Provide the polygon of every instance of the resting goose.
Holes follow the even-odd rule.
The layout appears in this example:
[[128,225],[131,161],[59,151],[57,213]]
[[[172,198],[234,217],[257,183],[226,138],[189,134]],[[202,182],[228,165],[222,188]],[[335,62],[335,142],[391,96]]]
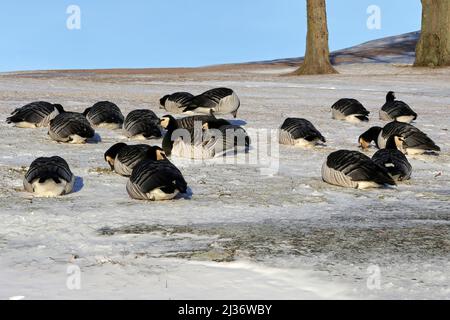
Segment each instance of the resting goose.
[[354,99],[345,98],[338,101],[331,107],[332,113],[332,118],[338,120],[344,120],[353,123],[368,122],[369,118],[368,117],[370,113],[358,100]]
[[39,197],[54,197],[71,193],[73,189],[75,178],[70,169],[66,161],[60,157],[56,156],[50,158],[42,157],[34,160],[31,165],[25,176],[23,184],[26,191],[34,194]]
[[187,193],[187,184],[182,174],[176,166],[166,159],[157,161],[149,159],[142,161],[134,168],[126,187],[130,197],[137,200],[143,200],[158,201],[174,199],[179,193]]
[[315,145],[321,142],[325,143],[326,139],[322,135],[314,126],[311,122],[305,119],[299,118],[289,118],[285,120],[280,129],[279,140],[280,144],[297,146],[304,147],[310,147]]
[[417,115],[405,102],[401,101],[395,100],[396,98],[394,92],[390,91],[386,97],[386,102],[381,109],[379,114],[381,120],[388,121],[396,121],[400,122],[409,123],[417,119]]
[[189,101],[195,96],[187,92],[178,92],[170,95],[167,95],[160,99],[160,109],[164,109],[169,112],[174,113],[183,113],[183,111],[186,107],[189,102]]
[[[179,128],[178,123],[172,116],[167,115],[161,118],[161,124],[167,131],[162,143],[163,149],[167,156],[175,155],[175,156],[193,159],[209,159],[220,155],[224,155],[230,151],[236,151],[243,148],[248,151],[250,143],[249,137],[242,127],[230,125],[222,125],[222,122],[218,123],[213,120],[204,124],[204,128],[210,128],[204,131],[202,127],[188,128]],[[218,128],[214,127],[217,123]]]
[[63,107],[59,104],[52,104],[48,102],[38,101],[26,105],[20,108],[15,109],[12,113],[10,117],[6,120],[8,124],[13,123],[16,127],[23,128],[32,128],[47,127],[52,119],[53,119],[59,114],[64,112]]
[[378,151],[373,155],[372,160],[378,165],[386,169],[392,178],[396,181],[405,181],[410,179],[412,172],[412,167],[405,155],[397,149],[395,142],[396,137],[390,137],[387,143],[386,149],[382,149]]
[[379,166],[367,156],[357,151],[340,150],[329,155],[322,167],[322,179],[329,184],[348,188],[363,189],[382,187],[386,185],[396,185],[395,181],[394,181],[385,169]]
[[190,100],[187,107],[182,112],[193,112],[211,114],[211,113],[218,114],[232,114],[236,119],[238,110],[240,106],[240,101],[236,93],[232,89],[226,88],[217,88],[205,92],[202,94],[195,97]]
[[439,152],[440,148],[424,133],[420,130],[412,125],[395,121],[388,124],[383,128],[379,127],[373,127],[364,133],[359,138],[359,143],[362,149],[368,149],[372,141],[374,141],[378,149],[385,149],[388,139],[393,136],[396,136],[402,139],[401,143],[398,143],[399,150],[408,155],[418,155],[430,152]]
[[136,145],[128,145],[124,143],[117,143],[107,150],[104,156],[105,160],[110,166],[112,171],[114,171],[118,174],[127,177],[131,175],[132,171],[137,164],[142,161],[147,159],[156,160],[163,160],[163,150],[159,147],[142,144]]
[[146,139],[161,138],[162,136],[161,131],[159,125],[159,119],[153,111],[146,109],[142,109],[140,110],[135,110],[129,113],[125,120],[124,125],[124,131],[125,135],[129,138],[144,140]]
[[90,108],[87,108],[83,113],[92,126],[96,127],[112,129],[118,129],[122,127],[124,121],[124,117],[121,111],[117,105],[111,102],[107,101],[102,101],[95,104]]
[[56,141],[74,144],[82,144],[86,143],[86,140],[95,137],[95,130],[91,126],[87,119],[81,113],[69,112],[65,112],[60,114],[52,120],[50,122],[49,132],[48,133],[51,138]]

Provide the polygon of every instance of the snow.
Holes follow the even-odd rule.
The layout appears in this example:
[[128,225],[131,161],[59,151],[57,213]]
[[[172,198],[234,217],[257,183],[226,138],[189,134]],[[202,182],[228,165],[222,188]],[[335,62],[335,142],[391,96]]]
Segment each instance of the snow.
[[[287,67],[270,67],[171,74],[147,73],[138,75],[82,73],[11,73],[0,75],[0,129],[2,133],[0,154],[0,299],[102,298],[171,299],[244,299],[417,298],[421,299],[450,298],[449,279],[450,236],[449,215],[450,186],[449,135],[450,98],[448,69],[430,70],[380,64],[355,64],[339,66],[340,76],[282,77]],[[5,119],[13,109],[35,100],[47,100],[64,105],[67,110],[81,111],[99,100],[112,100],[127,114],[133,109],[150,108],[160,116],[166,114],[157,106],[160,96],[177,91],[201,92],[216,86],[230,86],[239,94],[242,103],[238,117],[247,129],[256,128],[277,129],[286,117],[304,117],[311,121],[327,139],[327,146],[304,150],[279,146],[279,171],[274,175],[264,175],[256,165],[224,165],[216,160],[205,163],[173,159],[182,171],[193,193],[191,199],[155,203],[130,200],[125,189],[126,179],[109,172],[102,154],[115,142],[126,141],[120,131],[99,130],[100,143],[77,146],[54,143],[49,139],[45,129],[18,129],[6,124]],[[325,185],[320,178],[321,165],[329,153],[338,149],[357,149],[357,137],[372,125],[383,125],[378,119],[378,112],[389,90],[395,91],[398,98],[410,104],[419,115],[416,125],[440,145],[443,151],[440,156],[409,157],[414,169],[412,180],[391,189],[356,191]],[[78,179],[75,193],[55,199],[34,198],[22,190],[22,180],[27,167],[36,157],[53,155],[65,157]],[[357,125],[331,120],[330,105],[343,96],[357,98],[372,112],[370,123]],[[81,290],[68,290],[68,266],[79,266]],[[371,265],[380,268],[380,286],[377,290],[369,286]]]

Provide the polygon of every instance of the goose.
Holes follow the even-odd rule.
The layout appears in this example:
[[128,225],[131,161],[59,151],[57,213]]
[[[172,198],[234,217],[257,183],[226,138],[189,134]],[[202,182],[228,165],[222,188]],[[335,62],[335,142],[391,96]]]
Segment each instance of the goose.
[[379,150],[373,155],[372,160],[378,165],[386,169],[390,176],[396,181],[405,181],[410,179],[412,172],[412,167],[405,155],[397,149],[395,142],[396,137],[393,136],[389,138],[387,144],[386,149]]
[[389,121],[395,121],[407,123],[411,123],[412,121],[416,120],[418,115],[408,106],[405,102],[396,100],[395,93],[391,91],[386,95],[386,102],[381,109],[379,114],[380,120]]
[[32,128],[47,127],[52,119],[56,117],[59,114],[64,112],[63,107],[59,104],[52,104],[48,102],[42,101],[37,101],[26,105],[20,108],[15,109],[7,119],[7,123],[9,124],[13,123],[16,127],[23,128]]
[[368,117],[370,113],[358,100],[354,99],[345,98],[338,101],[331,107],[332,111],[332,118],[338,120],[344,120],[353,123],[368,122],[369,118]]
[[190,100],[187,107],[183,111],[184,113],[189,112],[193,112],[211,114],[211,113],[218,114],[232,114],[236,119],[238,110],[240,106],[240,101],[236,93],[232,89],[226,88],[217,88],[205,92],[202,94],[195,97]]
[[58,142],[62,142],[74,144],[82,144],[86,143],[86,140],[95,137],[95,130],[91,126],[87,119],[81,113],[69,112],[65,112],[60,114],[50,121],[50,125],[48,133],[50,137],[54,140]]
[[280,129],[279,138],[280,144],[286,145],[290,145],[304,147],[310,147],[315,145],[320,142],[326,143],[326,139],[322,135],[314,126],[311,122],[305,119],[299,118],[287,118],[282,125]]
[[384,168],[379,166],[367,156],[358,151],[340,150],[330,154],[322,167],[322,177],[323,181],[329,184],[349,188],[359,189],[378,188],[387,185],[396,185],[395,182]]
[[157,138],[161,138],[162,136],[160,128],[158,124],[159,123],[159,119],[153,111],[146,109],[141,109],[139,110],[135,110],[129,113],[125,120],[124,125],[124,131],[125,135],[129,138],[137,139],[141,140]]
[[111,102],[107,101],[98,102],[91,107],[86,109],[83,113],[92,126],[101,128],[116,129],[122,128],[124,117],[121,111],[117,105]]
[[138,163],[132,172],[131,176],[128,181],[126,188],[129,195],[132,199],[140,200],[161,201],[174,199],[179,193],[183,194],[187,192],[187,184],[182,174],[177,167],[165,158],[165,159],[156,161],[151,159],[144,160]]
[[361,148],[365,150],[369,148],[371,142],[374,141],[378,149],[382,149],[386,148],[387,141],[392,135],[401,138],[401,144],[399,141],[398,146],[399,150],[408,155],[419,155],[430,152],[439,152],[440,148],[424,133],[413,125],[396,121],[393,122],[389,123],[383,128],[375,126],[371,128],[359,137],[359,143]]
[[[169,115],[161,117],[161,124],[167,131],[162,143],[163,150],[167,156],[175,156],[193,159],[210,159],[220,155],[224,155],[230,151],[234,150],[235,152],[240,149],[244,148],[246,153],[250,145],[250,140],[245,130],[239,126],[229,125],[222,125],[214,121],[206,122],[203,127],[189,128],[180,128],[176,119]],[[219,124],[217,129],[213,124]],[[202,128],[210,128],[205,130]]]
[[183,113],[183,111],[190,100],[195,96],[190,93],[186,92],[177,92],[170,95],[163,96],[160,100],[160,109],[164,109],[169,112],[174,113]]
[[74,187],[75,177],[72,173],[67,162],[62,158],[58,156],[52,157],[40,157],[33,161],[25,176],[23,183],[26,191],[34,194],[39,197],[54,197],[71,193]]
[[133,169],[139,162],[147,159],[158,160],[163,160],[163,150],[159,147],[142,144],[136,145],[128,145],[124,143],[117,143],[107,150],[104,156],[105,160],[110,166],[111,170],[122,176],[129,177],[131,174]]

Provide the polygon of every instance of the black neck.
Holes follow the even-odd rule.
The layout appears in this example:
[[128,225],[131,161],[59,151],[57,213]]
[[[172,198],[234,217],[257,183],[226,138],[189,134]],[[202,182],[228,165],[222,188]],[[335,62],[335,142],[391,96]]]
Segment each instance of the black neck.
[[388,93],[387,98],[386,96],[386,100],[387,102],[391,102],[395,101],[395,95],[392,93]]
[[392,136],[387,140],[385,149],[396,150],[398,149],[395,141],[395,136]]

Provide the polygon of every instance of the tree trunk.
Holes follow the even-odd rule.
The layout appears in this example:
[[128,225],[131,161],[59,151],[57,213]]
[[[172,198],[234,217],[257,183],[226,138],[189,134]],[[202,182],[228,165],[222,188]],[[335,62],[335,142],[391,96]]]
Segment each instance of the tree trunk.
[[299,75],[332,74],[337,73],[337,72],[330,63],[329,54],[328,33],[326,9],[326,4],[325,0],[307,0],[307,41],[305,58],[303,63],[298,70],[293,73]]
[[416,48],[416,57],[415,66],[424,67],[450,66],[450,1],[446,0],[422,0],[422,25],[421,36]]

